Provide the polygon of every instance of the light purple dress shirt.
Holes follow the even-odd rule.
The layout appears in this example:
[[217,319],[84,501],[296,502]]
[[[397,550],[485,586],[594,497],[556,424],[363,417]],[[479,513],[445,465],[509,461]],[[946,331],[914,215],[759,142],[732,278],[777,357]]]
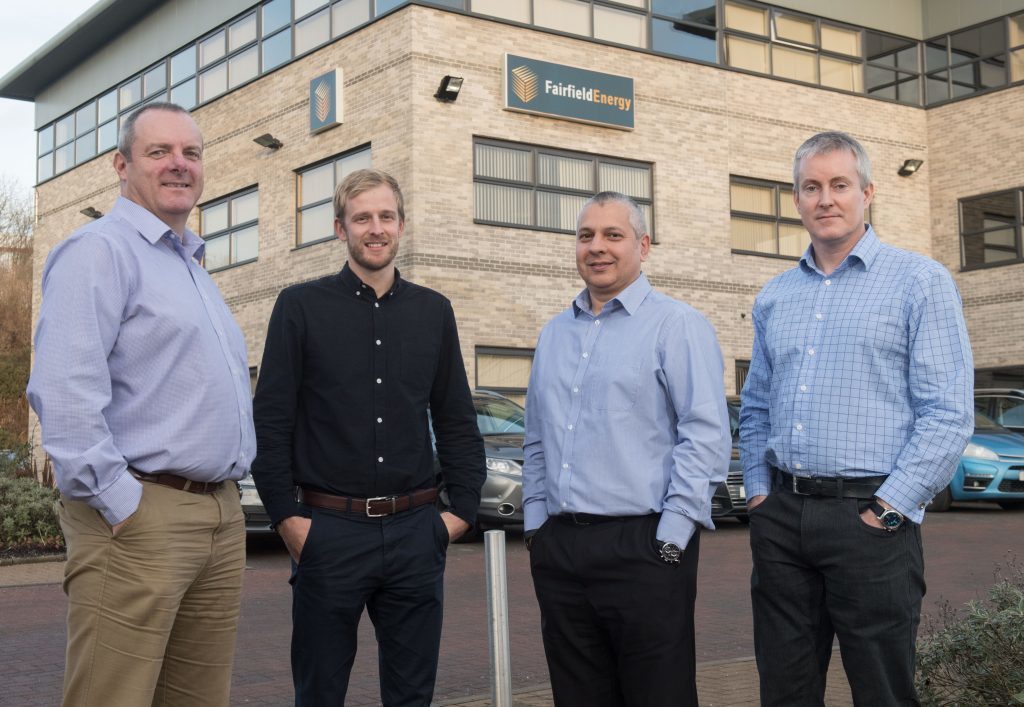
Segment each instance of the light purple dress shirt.
[[140,482],[129,473],[128,465],[144,473],[168,472],[199,481],[238,480],[246,473],[256,451],[245,340],[210,276],[200,264],[204,243],[186,228],[181,241],[164,222],[145,209],[122,196],[107,215],[79,229],[50,252],[43,274],[43,296],[35,342],[35,360],[27,392],[31,405],[40,418],[44,448],[53,460],[58,487],[67,498],[86,502],[114,525],[135,512],[142,494]]

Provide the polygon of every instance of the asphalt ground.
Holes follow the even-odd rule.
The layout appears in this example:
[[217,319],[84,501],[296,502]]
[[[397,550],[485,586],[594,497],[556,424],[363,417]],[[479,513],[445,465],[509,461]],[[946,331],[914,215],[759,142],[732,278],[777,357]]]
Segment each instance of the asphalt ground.
[[[702,536],[697,612],[698,684],[702,706],[757,705],[757,675],[753,660],[749,590],[750,554],[746,525],[724,520],[717,531]],[[66,598],[59,587],[63,562],[0,566],[0,705],[30,707],[59,705],[64,657]],[[289,660],[290,620],[289,560],[275,536],[252,536],[250,541],[232,694],[232,705],[292,705]],[[924,613],[937,614],[941,601],[958,606],[969,600],[984,598],[993,581],[995,568],[1013,556],[1024,562],[1024,511],[1004,511],[991,504],[957,506],[946,514],[929,514],[923,528],[928,591]],[[484,543],[451,546],[446,575],[446,612],[435,705],[489,706],[491,691]],[[539,616],[520,533],[511,529],[506,535],[506,563],[512,688],[515,706],[546,707],[552,704],[539,629]],[[347,704],[354,707],[379,705],[376,656],[372,625],[364,618]],[[837,652],[833,660],[827,703],[838,707],[851,704]]]

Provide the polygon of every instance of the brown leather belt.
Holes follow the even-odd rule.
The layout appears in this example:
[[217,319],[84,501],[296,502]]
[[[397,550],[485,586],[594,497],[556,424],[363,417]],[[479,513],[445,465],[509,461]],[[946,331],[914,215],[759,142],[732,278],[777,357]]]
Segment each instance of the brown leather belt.
[[435,502],[437,498],[437,490],[433,488],[419,490],[408,493],[376,497],[365,499],[330,494],[299,487],[297,497],[299,502],[313,506],[346,512],[364,514],[369,517],[383,517]]
[[223,486],[223,482],[199,482],[180,476],[168,473],[145,473],[129,468],[134,477],[141,481],[154,483],[171,487],[175,489],[198,494],[213,494]]

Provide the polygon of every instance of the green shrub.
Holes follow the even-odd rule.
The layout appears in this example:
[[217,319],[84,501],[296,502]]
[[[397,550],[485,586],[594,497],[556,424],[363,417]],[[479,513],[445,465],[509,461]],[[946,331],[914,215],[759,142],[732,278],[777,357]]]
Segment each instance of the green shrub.
[[947,603],[940,608],[939,619],[925,618],[926,636],[919,641],[917,657],[918,668],[917,685],[922,704],[926,706],[967,707],[1024,705],[1024,568],[1012,558],[1005,567],[996,569],[996,583],[989,591],[987,600],[968,602],[966,613],[957,612]]
[[53,505],[58,495],[56,490],[38,483],[31,472],[31,458],[29,445],[23,445],[14,449],[0,452],[0,551],[20,551],[58,550],[65,547]]

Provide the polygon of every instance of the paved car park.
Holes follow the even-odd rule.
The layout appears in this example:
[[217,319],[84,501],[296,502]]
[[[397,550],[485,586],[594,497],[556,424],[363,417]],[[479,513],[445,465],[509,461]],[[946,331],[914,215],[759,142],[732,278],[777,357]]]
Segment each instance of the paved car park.
[[[748,589],[750,557],[746,526],[734,521],[721,521],[719,531],[703,535],[697,613],[697,639],[701,704],[715,706],[756,704],[756,672],[752,660],[751,615]],[[65,598],[59,585],[61,562],[0,567],[0,660],[5,676],[0,704],[26,707],[58,704],[63,666]],[[289,674],[290,596],[287,583],[288,557],[273,535],[251,536],[232,700],[232,705],[289,705],[292,699]],[[975,504],[928,517],[924,527],[927,591],[925,607],[933,612],[940,599],[957,604],[983,596],[992,582],[994,567],[1013,553],[1024,560],[1020,530],[1024,512],[1002,510],[993,504]],[[446,615],[435,704],[483,707],[490,700],[484,543],[451,546],[446,577]],[[529,575],[528,560],[518,531],[507,532],[507,564],[513,692],[518,706],[537,707],[550,705],[547,674],[539,632],[539,617]],[[365,620],[347,704],[354,707],[379,704],[372,626]],[[840,675],[834,670],[828,705],[851,704]],[[838,653],[832,665],[838,669]]]

